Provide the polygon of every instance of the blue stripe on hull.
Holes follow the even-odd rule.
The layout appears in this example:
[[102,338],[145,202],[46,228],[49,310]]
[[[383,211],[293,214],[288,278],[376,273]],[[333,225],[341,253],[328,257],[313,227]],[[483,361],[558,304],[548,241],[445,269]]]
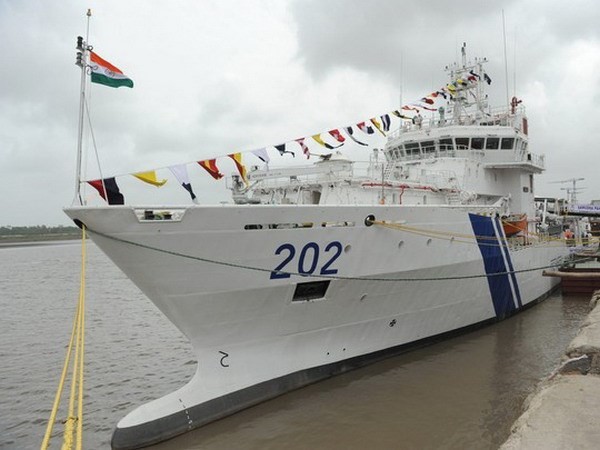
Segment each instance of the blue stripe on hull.
[[497,224],[497,228],[501,236],[502,243],[504,248],[510,272],[511,281],[516,295],[519,308],[522,308],[522,302],[519,288],[513,266],[510,253],[506,239],[500,219],[496,217]]
[[[494,228],[493,218],[473,214],[469,214],[474,234],[476,237],[483,260],[485,271],[488,276],[487,280],[495,312],[498,318],[504,318],[511,314],[516,309],[508,274],[489,276],[491,275],[508,271],[504,261],[500,242]],[[506,260],[510,261],[509,256]]]

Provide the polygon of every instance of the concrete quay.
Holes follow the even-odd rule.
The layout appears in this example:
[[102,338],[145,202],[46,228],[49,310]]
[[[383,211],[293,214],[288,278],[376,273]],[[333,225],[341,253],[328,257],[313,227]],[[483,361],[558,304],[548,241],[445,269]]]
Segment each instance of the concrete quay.
[[564,450],[569,449],[600,449],[600,291],[595,291],[590,304],[592,310],[582,324],[577,335],[568,346],[560,366],[545,380],[541,383],[533,394],[525,400],[524,412],[513,425],[510,437],[500,448],[501,450],[524,449]]

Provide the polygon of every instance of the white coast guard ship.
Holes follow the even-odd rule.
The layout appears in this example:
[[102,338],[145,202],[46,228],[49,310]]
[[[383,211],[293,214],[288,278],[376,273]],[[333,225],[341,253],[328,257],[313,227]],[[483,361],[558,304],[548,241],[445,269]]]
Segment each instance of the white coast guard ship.
[[450,81],[465,80],[455,85],[443,116],[406,123],[390,136],[383,150],[370,150],[370,163],[364,168],[335,153],[307,167],[255,170],[248,173],[249,187],[232,180],[233,204],[214,206],[71,206],[64,211],[79,225],[85,225],[92,239],[191,341],[199,364],[193,379],[177,391],[138,407],[119,422],[112,440],[113,448],[132,449],[162,441],[296,388],[360,366],[404,350],[417,343],[504,318],[545,297],[556,285],[558,279],[542,277],[542,269],[558,265],[568,252],[563,243],[539,234],[534,199],[534,175],[544,171],[544,158],[529,151],[525,110],[515,102],[506,108],[492,109],[486,102],[485,83],[469,80],[469,73],[483,74],[483,59],[468,64],[464,55],[461,63],[449,67]]

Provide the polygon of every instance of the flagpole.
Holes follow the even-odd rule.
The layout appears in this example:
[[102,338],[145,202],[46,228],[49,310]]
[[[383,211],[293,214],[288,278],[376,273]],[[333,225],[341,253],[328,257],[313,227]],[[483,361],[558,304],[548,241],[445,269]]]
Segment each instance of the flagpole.
[[76,63],[81,69],[80,96],[79,115],[77,151],[75,197],[73,203],[78,203],[83,206],[83,200],[81,196],[81,183],[82,161],[82,147],[84,120],[85,95],[86,75],[89,47],[87,43],[87,40],[89,36],[89,26],[91,14],[91,10],[89,8],[86,14],[87,18],[86,41],[80,36],[77,39],[77,54]]

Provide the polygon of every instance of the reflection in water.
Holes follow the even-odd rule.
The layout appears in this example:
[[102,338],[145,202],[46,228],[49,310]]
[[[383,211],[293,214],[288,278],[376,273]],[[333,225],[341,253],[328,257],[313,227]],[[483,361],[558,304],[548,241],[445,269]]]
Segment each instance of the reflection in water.
[[507,438],[513,421],[520,415],[522,401],[531,393],[538,381],[552,371],[588,309],[586,300],[555,296],[521,314],[495,325],[378,363],[296,391],[155,447],[159,449],[212,449],[233,448],[256,449],[337,449],[395,449],[399,448],[432,449],[496,448]]
[[[155,447],[160,450],[189,449],[433,449],[496,448],[508,435],[510,426],[520,412],[521,403],[540,379],[552,371],[587,311],[588,299],[564,298],[558,295],[527,311],[501,323],[409,353],[300,389]],[[80,247],[75,243],[59,245],[0,249],[0,361],[0,449],[36,448],[41,442],[63,360],[78,292]],[[84,448],[108,448],[114,426],[130,409],[179,388],[192,376],[196,365],[187,341],[94,245],[88,246],[88,271]]]

